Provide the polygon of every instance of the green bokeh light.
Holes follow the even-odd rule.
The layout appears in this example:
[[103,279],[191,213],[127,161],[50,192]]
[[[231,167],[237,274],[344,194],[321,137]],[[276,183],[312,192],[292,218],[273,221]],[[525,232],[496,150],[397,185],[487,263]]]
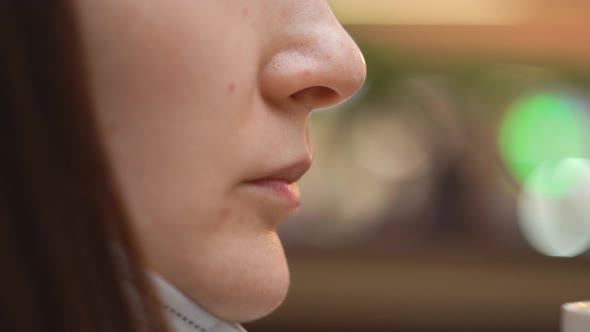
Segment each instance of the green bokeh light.
[[[499,146],[502,157],[513,176],[523,185],[533,172],[541,165],[556,165],[568,158],[584,158],[588,157],[589,132],[590,128],[587,117],[581,104],[574,99],[558,94],[545,93],[532,95],[518,101],[512,106],[501,124],[499,135]],[[542,181],[543,185],[538,187],[539,193],[558,196],[568,191],[571,186],[579,177],[575,174],[562,174],[558,176],[548,176]]]

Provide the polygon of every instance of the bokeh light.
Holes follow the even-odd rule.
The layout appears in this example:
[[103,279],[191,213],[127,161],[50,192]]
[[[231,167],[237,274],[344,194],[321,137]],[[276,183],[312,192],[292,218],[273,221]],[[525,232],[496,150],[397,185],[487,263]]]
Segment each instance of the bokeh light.
[[[587,203],[590,196],[590,160],[575,158],[569,158],[557,163],[546,163],[534,170],[525,184],[518,202],[518,211],[521,230],[528,241],[536,250],[548,256],[565,257],[573,257],[585,252],[590,246],[590,204]],[[546,190],[547,178],[567,178],[576,173],[577,179],[569,183],[571,189],[560,196],[550,196],[541,194]]]
[[[582,102],[577,99],[564,94],[554,93],[539,93],[520,99],[511,106],[501,125],[499,135],[499,148],[503,159],[512,175],[522,184],[526,183],[534,171],[542,171],[539,166],[551,164],[556,165],[569,158],[583,158],[588,157],[590,138],[590,125]],[[560,172],[546,177],[537,178],[534,188],[540,194],[557,196],[565,194],[576,181],[579,175]],[[548,175],[542,172],[538,174]]]

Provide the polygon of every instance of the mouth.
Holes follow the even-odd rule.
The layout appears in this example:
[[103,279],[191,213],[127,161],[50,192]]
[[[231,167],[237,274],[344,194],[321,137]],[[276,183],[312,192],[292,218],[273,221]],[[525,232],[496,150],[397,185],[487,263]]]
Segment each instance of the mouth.
[[258,181],[250,181],[245,184],[258,191],[262,194],[267,196],[271,199],[287,205],[286,206],[291,209],[295,209],[299,207],[301,202],[300,192],[296,183],[288,183],[283,181],[271,180],[262,180]]
[[301,202],[301,197],[299,189],[296,183],[309,169],[312,163],[312,158],[308,157],[297,161],[271,170],[261,176],[245,182],[246,185],[269,199],[282,204],[288,208],[293,210],[299,207]]

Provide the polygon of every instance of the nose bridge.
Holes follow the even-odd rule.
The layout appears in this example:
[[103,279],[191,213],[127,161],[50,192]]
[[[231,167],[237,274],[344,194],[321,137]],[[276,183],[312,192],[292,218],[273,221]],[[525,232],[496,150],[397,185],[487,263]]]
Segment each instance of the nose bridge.
[[311,109],[330,106],[338,103],[352,96],[364,83],[366,72],[365,63],[361,53],[356,44],[327,8],[320,14],[316,13],[312,16],[302,20],[297,20],[285,30],[276,32],[276,44],[280,45],[268,59],[267,63],[263,66],[261,80],[262,90],[266,97],[271,98],[276,102],[290,97],[297,96],[297,100],[305,101],[306,107]]

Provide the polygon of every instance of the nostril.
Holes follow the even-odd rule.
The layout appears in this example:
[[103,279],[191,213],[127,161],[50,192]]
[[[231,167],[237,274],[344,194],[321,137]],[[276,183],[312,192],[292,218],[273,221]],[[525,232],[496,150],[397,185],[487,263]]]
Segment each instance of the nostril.
[[342,98],[336,91],[330,88],[323,86],[313,86],[308,88],[303,89],[291,95],[291,99],[298,103],[305,105],[308,109],[313,109],[326,107],[334,105],[340,102]]

